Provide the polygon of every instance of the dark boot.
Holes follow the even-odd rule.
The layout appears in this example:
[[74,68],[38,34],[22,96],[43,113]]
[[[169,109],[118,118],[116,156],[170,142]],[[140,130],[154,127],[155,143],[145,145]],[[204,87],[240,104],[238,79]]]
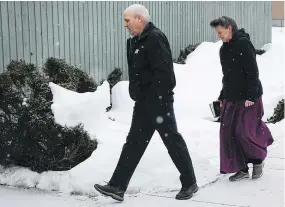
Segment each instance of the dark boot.
[[196,183],[195,184],[189,187],[182,187],[180,191],[176,196],[176,199],[179,200],[185,200],[190,199],[193,195],[193,194],[197,192],[199,188],[198,187]]
[[104,186],[97,184],[95,184],[94,187],[97,191],[106,196],[109,196],[118,201],[123,201],[124,199],[124,195],[125,191],[123,191],[118,188],[108,185],[104,185]]
[[260,178],[263,174],[263,172],[264,162],[260,163],[262,164],[253,164],[253,166],[252,179],[256,179]]
[[240,171],[231,176],[229,178],[230,181],[238,181],[245,178],[249,178],[249,173],[247,172]]

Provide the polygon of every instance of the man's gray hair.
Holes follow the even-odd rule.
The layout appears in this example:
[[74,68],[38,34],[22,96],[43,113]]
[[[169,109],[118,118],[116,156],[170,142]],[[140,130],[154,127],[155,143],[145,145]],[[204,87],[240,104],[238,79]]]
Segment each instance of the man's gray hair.
[[133,14],[135,16],[141,16],[145,21],[147,24],[150,20],[150,16],[148,11],[145,6],[144,6],[140,4],[134,4],[130,6],[123,12],[129,12]]
[[213,27],[221,26],[227,28],[230,26],[232,27],[233,32],[238,30],[238,28],[236,22],[231,18],[226,16],[222,16],[217,19],[215,19],[210,22],[210,26]]

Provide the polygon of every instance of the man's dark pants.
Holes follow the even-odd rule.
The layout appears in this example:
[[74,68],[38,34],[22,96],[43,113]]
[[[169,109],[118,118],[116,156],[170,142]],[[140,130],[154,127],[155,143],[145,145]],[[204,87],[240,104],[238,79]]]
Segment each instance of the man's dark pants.
[[125,191],[133,174],[153,135],[156,129],[158,131],[167,149],[170,156],[180,173],[180,180],[182,184],[182,187],[188,187],[196,183],[196,179],[191,159],[185,142],[180,133],[178,133],[176,121],[173,106],[173,98],[167,98],[167,100],[162,99],[150,100],[146,100],[142,102],[136,102],[134,108],[131,127],[118,162],[117,166],[109,183],[110,185],[115,186]]

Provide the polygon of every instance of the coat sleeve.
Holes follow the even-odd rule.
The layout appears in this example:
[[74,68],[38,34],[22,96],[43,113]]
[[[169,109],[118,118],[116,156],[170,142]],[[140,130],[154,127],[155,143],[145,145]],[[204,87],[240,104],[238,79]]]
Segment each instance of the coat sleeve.
[[127,41],[127,61],[128,65],[129,81],[129,93],[132,100],[136,101],[141,98],[142,95],[140,91],[140,83],[139,79],[137,79],[135,74],[133,70],[131,68],[130,62],[131,44],[131,39],[130,37]]
[[223,88],[220,92],[220,94],[218,98],[219,101],[222,101],[224,99],[223,92]]
[[[222,79],[222,88],[220,92],[220,94],[218,98],[218,100],[222,101],[224,98],[224,94],[223,96],[224,92],[224,76]],[[223,59],[221,49],[220,50],[219,54],[220,58],[220,63],[223,68],[223,60],[222,62]]]
[[171,51],[168,44],[166,37],[165,37],[161,34],[153,34],[149,37],[150,39],[149,43],[151,43],[151,45],[149,45],[148,54],[149,66],[152,73],[151,83],[152,91],[154,91],[157,95],[161,95],[171,91],[174,88],[175,84],[175,79],[173,69],[173,64]]
[[256,59],[256,55],[255,50],[252,44],[248,39],[244,38],[238,42],[238,43],[240,59],[242,66],[245,72],[246,78],[247,90],[246,94],[247,100],[254,102],[256,101],[258,92],[259,82],[259,74],[258,67]]

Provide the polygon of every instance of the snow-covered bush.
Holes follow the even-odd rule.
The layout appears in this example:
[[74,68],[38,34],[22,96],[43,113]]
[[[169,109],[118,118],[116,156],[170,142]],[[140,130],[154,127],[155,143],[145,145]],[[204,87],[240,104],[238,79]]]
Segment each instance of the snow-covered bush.
[[27,167],[34,171],[40,172],[50,170],[68,170],[87,159],[97,147],[97,142],[90,139],[90,137],[81,125],[71,128],[63,127],[55,123],[51,108],[52,100],[53,96],[48,84],[48,79],[41,75],[36,67],[32,64],[27,64],[23,61],[12,61],[7,68],[6,72],[0,74],[0,165],[7,166],[14,165]]
[[196,49],[199,45],[200,44],[196,44],[194,45],[190,45],[185,48],[186,49],[181,50],[178,58],[173,60],[175,61],[174,62],[178,64],[185,64],[185,60],[186,60],[188,55]]
[[265,53],[266,51],[262,49],[256,49],[256,53],[257,55],[261,55]]
[[267,120],[269,124],[270,123],[274,123],[274,124],[284,119],[284,99],[283,99],[279,101],[276,108],[275,107],[274,112],[272,116],[273,117],[271,117]]
[[119,68],[115,68],[108,76],[107,80],[109,84],[110,88],[110,106],[106,108],[107,113],[110,109],[111,111],[112,105],[112,89],[120,80],[121,82],[122,74],[122,70]]
[[93,79],[86,73],[79,69],[73,66],[68,65],[64,60],[51,57],[52,58],[48,58],[45,64],[44,71],[48,77],[49,77],[50,81],[63,87],[70,90],[75,91],[79,93],[89,92],[93,92],[97,90],[97,85]]
[[120,80],[121,82],[122,74],[122,70],[119,68],[115,68],[108,76],[107,80],[110,85],[110,88],[114,88],[112,87],[119,82]]

